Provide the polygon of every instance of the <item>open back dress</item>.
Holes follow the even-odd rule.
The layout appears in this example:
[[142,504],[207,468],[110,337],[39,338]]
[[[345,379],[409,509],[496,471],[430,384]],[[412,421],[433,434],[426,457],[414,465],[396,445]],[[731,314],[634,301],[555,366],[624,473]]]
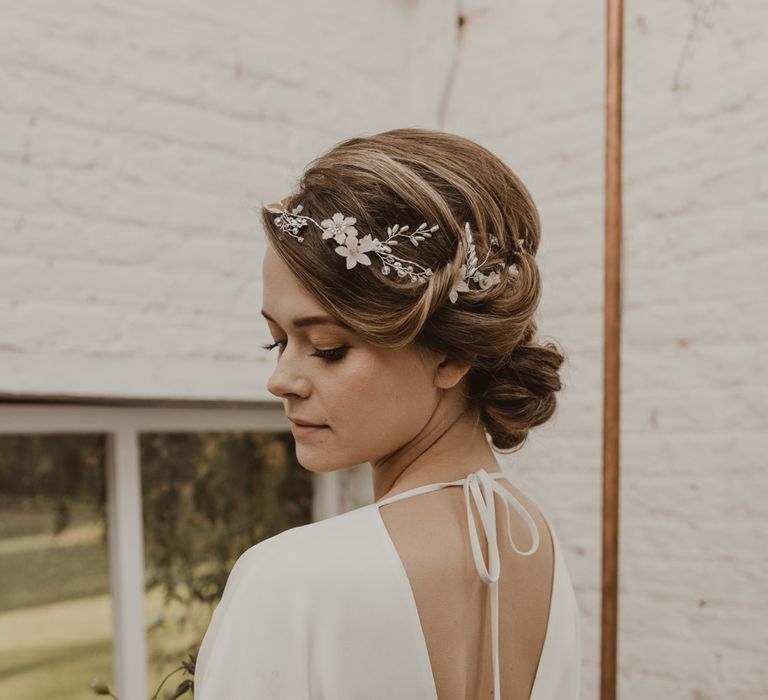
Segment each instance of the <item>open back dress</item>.
[[[537,551],[540,539],[536,524],[519,500],[497,481],[506,474],[479,469],[460,480],[423,485],[328,519],[289,529],[246,550],[234,564],[200,647],[195,668],[194,700],[439,700],[425,638],[408,575],[379,510],[382,505],[450,486],[463,486],[470,542],[477,574],[490,588],[491,640],[494,700],[505,698],[500,686],[498,641],[500,564],[496,525],[496,495],[505,507],[509,542],[522,558]],[[545,513],[539,509],[549,528],[553,544],[554,566],[546,633],[529,700],[577,700],[580,682],[581,645],[579,608],[557,535]],[[511,538],[509,506],[522,515],[534,544],[527,550],[519,550]],[[489,552],[486,564],[470,503],[475,503]]]

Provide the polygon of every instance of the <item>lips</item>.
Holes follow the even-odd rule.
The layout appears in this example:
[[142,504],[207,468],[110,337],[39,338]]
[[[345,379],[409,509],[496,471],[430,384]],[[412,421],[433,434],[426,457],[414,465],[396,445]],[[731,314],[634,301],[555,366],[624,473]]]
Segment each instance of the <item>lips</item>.
[[331,429],[327,426],[323,425],[303,425],[291,418],[291,432],[297,440],[310,439],[326,430]]
[[322,424],[316,424],[305,421],[297,418],[289,417],[292,422],[299,426],[308,427],[327,427]]

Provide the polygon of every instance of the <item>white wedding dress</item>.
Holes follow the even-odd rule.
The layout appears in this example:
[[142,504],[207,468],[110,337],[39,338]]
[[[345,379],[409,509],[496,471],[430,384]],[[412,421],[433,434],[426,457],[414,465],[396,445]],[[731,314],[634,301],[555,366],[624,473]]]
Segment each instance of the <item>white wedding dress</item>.
[[[290,529],[256,544],[241,555],[232,568],[221,600],[214,612],[196,658],[194,700],[438,700],[425,640],[408,576],[379,511],[381,505],[443,487],[461,485],[464,489],[471,543],[478,573],[490,587],[492,657],[496,700],[500,700],[498,650],[498,547],[496,541],[495,494],[502,498],[509,528],[509,505],[519,512],[526,522],[535,543],[527,553],[534,552],[540,540],[536,525],[520,502],[496,480],[506,475],[481,469],[457,481],[423,485],[328,519]],[[530,700],[577,700],[579,691],[581,654],[580,613],[563,553],[551,522],[542,511],[553,538],[554,570],[547,630]],[[488,543],[489,565],[485,564],[475,521],[470,512],[470,497],[474,499]]]

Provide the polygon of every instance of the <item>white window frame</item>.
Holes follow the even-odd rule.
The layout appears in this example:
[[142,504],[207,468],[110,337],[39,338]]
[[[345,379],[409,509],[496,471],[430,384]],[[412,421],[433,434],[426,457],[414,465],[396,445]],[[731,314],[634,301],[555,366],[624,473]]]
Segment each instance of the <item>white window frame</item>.
[[[85,401],[80,403],[0,403],[0,434],[91,433],[106,434],[106,483],[109,577],[112,603],[113,641],[112,661],[114,690],[121,700],[146,700],[148,660],[144,614],[144,560],[139,437],[142,432],[174,432],[241,431],[274,432],[290,430],[290,422],[286,419],[281,405],[269,403],[231,406],[217,402],[196,405],[173,402],[126,405]],[[338,473],[314,473],[313,522],[342,512]]]

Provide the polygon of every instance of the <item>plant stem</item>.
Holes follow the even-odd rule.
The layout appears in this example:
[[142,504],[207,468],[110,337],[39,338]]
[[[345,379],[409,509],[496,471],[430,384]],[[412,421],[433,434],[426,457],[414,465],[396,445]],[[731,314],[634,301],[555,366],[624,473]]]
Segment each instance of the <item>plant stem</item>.
[[159,692],[166,680],[174,673],[180,670],[183,670],[183,666],[181,666],[168,673],[165,677],[161,682],[157,689],[155,693],[150,700],[156,700]]

